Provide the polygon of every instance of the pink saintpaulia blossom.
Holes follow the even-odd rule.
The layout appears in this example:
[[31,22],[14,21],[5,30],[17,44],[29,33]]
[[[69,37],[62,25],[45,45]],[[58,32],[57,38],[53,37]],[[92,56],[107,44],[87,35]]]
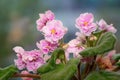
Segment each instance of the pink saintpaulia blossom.
[[114,24],[110,24],[109,26],[108,24],[107,31],[109,32],[116,33],[117,32],[117,28],[116,30],[115,27],[112,25]]
[[46,14],[39,14],[40,18],[36,21],[37,25],[37,30],[40,31],[41,31],[44,26],[45,26],[47,22],[52,21],[55,17],[53,12],[49,10],[44,13]]
[[24,49],[22,47],[18,46],[14,47],[13,50],[17,53],[21,54],[21,56],[24,52]]
[[48,42],[50,41],[45,40],[41,40],[39,44],[38,41],[36,44],[39,49],[45,54],[49,54],[48,53],[53,51],[57,48],[58,44],[56,42],[55,44]]
[[28,71],[36,72],[38,68],[44,64],[45,62],[43,58],[43,54],[38,50],[25,51],[22,47],[16,46],[18,47],[13,48],[13,49],[17,54],[17,58],[19,59],[15,59],[15,64],[18,68],[19,69],[21,70],[26,68]]
[[61,39],[62,39],[66,32],[67,32],[67,28],[64,27],[61,21],[57,20],[53,20],[49,22],[45,25],[47,26],[44,26],[43,30],[42,28],[42,31],[44,34],[46,40],[52,43],[56,43]]
[[17,46],[14,48],[13,49],[17,54],[18,59],[16,59],[14,60],[15,64],[18,68],[19,69],[21,70],[24,69],[26,64],[24,64],[26,63],[22,61],[22,56],[24,53],[25,52],[23,48],[18,46]]
[[55,17],[54,13],[51,11],[49,10],[45,12],[45,14],[48,20],[53,20]]
[[76,27],[80,29],[81,33],[82,33],[87,36],[90,36],[92,32],[96,30],[97,28],[95,23],[93,23],[94,17],[92,13],[83,13],[85,14],[80,14],[80,15],[76,20]]
[[47,55],[43,55],[45,56],[43,57],[45,62],[47,62],[51,57],[51,55],[45,54]]
[[21,70],[25,68],[26,67],[26,63],[21,60],[23,59],[19,57],[19,58],[14,60],[15,64],[19,70]]
[[83,44],[87,43],[86,42],[86,36],[83,34],[79,32],[75,32],[77,33],[74,35],[78,36],[75,38],[78,40]]
[[[26,77],[22,77],[22,80],[33,80],[33,78]],[[21,72],[21,74],[29,74],[29,72],[24,70],[24,71]]]
[[72,53],[73,53],[73,57],[80,57],[79,53],[85,49],[84,47],[80,45],[80,41],[76,39],[71,40],[68,44],[68,46],[65,52],[66,52],[65,55],[66,53],[66,57],[69,61],[69,54]]
[[112,56],[116,54],[116,50],[111,50],[113,51],[108,52],[107,57],[110,57],[108,58],[112,59]]
[[99,22],[97,22],[100,30],[108,31],[109,32],[116,33],[117,31],[113,25],[113,24],[108,25],[102,18]]

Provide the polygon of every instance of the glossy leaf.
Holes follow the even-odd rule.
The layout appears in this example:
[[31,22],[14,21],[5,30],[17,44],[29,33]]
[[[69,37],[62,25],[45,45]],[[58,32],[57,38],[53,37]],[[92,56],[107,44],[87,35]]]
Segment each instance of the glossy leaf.
[[51,71],[47,73],[41,75],[41,80],[71,80],[72,76],[73,77],[77,70],[77,66],[79,62],[79,59],[75,58],[77,59],[72,59],[66,64],[62,64],[56,65],[55,69],[54,69]]
[[88,57],[90,56],[94,56],[98,54],[104,54],[104,53],[109,51],[113,49],[114,47],[114,45],[116,41],[116,39],[113,33],[109,32],[105,32],[107,33],[102,34],[95,47],[90,47],[86,49],[81,52],[80,51],[80,55]]
[[120,80],[120,73],[115,72],[101,71],[98,72],[98,71],[94,72],[93,72],[88,75],[84,80]]
[[53,69],[54,69],[54,68],[56,65],[56,59],[58,58],[62,59],[66,57],[62,56],[64,55],[64,50],[60,48],[57,49],[53,52],[51,57],[49,61],[44,65],[42,66],[38,69],[38,73],[42,74],[47,72]]
[[120,53],[116,54],[114,54],[112,58],[114,60],[118,61],[120,58]]
[[2,69],[1,67],[0,70],[0,80],[8,80],[16,71],[17,73],[17,68],[16,67],[12,65],[12,66],[7,67]]

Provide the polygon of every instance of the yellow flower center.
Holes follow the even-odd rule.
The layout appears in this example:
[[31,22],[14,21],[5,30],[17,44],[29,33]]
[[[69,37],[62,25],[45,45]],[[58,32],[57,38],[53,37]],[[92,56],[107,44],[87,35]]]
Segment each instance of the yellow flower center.
[[50,46],[46,46],[47,49],[50,49]]
[[55,34],[56,32],[55,28],[54,30],[53,28],[51,31],[52,34]]
[[88,22],[84,22],[84,26],[88,26]]

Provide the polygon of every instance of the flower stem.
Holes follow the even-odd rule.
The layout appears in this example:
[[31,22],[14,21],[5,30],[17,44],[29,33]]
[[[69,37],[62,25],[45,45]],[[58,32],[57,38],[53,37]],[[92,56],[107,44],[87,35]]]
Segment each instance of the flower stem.
[[89,72],[90,72],[96,69],[96,61],[95,63],[96,59],[96,56],[94,56],[91,67],[89,68],[91,68]]
[[80,71],[81,73],[80,67],[81,63],[79,61],[78,68],[78,80],[81,80],[81,74]]
[[82,73],[82,79],[84,79],[88,70],[90,66],[90,64],[88,63],[86,63],[84,70]]
[[24,74],[16,73],[11,77],[27,77],[36,78],[40,79],[41,78],[40,75],[34,74]]

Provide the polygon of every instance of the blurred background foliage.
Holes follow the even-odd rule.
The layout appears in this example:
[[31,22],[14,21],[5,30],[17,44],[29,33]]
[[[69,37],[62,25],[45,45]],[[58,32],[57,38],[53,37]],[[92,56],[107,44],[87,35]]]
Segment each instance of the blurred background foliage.
[[37,31],[36,26],[36,21],[39,17],[38,13],[44,13],[44,11],[48,10],[52,10],[55,14],[56,15],[56,19],[61,19],[59,20],[63,21],[64,26],[68,27],[69,31],[68,32],[65,36],[65,41],[67,42],[72,39],[75,38],[75,32],[78,31],[76,27],[75,26],[75,20],[79,15],[80,13],[89,12],[93,13],[95,16],[95,20],[99,20],[102,18],[106,20],[108,24],[113,23],[114,25],[117,29],[118,30],[116,34],[117,38],[118,38],[117,43],[115,49],[118,51],[116,52],[120,52],[120,0],[0,0],[0,67],[4,67],[13,63],[16,56],[12,49],[13,47],[18,45],[23,47],[27,50],[35,49],[36,47],[36,41],[40,41],[39,40],[44,37]]

